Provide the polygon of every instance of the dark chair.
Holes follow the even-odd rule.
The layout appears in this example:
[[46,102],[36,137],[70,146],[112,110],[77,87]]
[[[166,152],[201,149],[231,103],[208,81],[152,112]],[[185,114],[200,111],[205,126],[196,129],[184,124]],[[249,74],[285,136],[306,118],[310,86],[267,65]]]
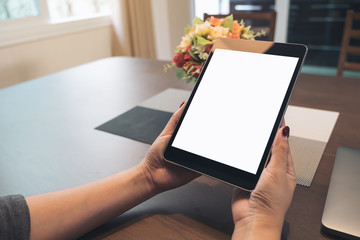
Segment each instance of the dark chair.
[[355,12],[352,10],[348,10],[347,13],[346,20],[343,37],[342,41],[342,45],[339,58],[337,73],[338,77],[342,75],[344,70],[347,70],[360,71],[360,63],[355,62],[353,61],[349,61],[347,60],[349,56],[349,55],[356,56],[360,56],[360,47],[358,46],[352,45],[352,39],[360,39],[360,29],[354,29],[353,26],[354,21],[360,21],[360,13]]
[[[242,20],[244,21],[246,26],[252,25],[251,29],[256,32],[261,32],[262,29],[266,32],[266,36],[261,37],[256,39],[262,40],[266,40],[273,41],[274,39],[275,27],[276,17],[276,13],[275,11],[269,12],[250,12],[246,11],[242,12],[238,11],[237,13],[233,13],[233,16],[234,20],[238,20],[239,22]],[[209,14],[205,13],[204,16],[204,20],[208,19],[212,16],[218,18],[224,18],[228,16],[229,15]]]

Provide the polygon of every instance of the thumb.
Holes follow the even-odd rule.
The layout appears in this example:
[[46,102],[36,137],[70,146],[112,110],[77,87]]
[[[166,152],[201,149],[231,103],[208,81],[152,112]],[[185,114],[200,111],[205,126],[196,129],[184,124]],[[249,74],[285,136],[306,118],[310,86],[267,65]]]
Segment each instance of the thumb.
[[288,160],[290,153],[289,141],[288,140],[290,132],[290,128],[287,126],[280,128],[277,133],[273,144],[272,151],[271,161],[269,163],[267,167],[287,170]]
[[184,101],[180,106],[178,110],[174,113],[168,122],[164,129],[161,133],[160,136],[171,135],[173,132],[182,114],[186,104]]

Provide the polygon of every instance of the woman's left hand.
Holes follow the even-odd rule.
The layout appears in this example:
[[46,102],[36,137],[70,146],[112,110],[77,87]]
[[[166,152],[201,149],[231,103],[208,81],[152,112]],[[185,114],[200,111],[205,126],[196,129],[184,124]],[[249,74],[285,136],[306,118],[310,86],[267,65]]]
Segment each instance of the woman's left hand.
[[176,126],[185,107],[185,104],[182,104],[178,110],[173,114],[166,126],[159,136],[157,138],[149,149],[144,159],[141,164],[144,170],[148,175],[150,184],[157,193],[161,192],[181,186],[187,183],[200,176],[200,174],[179,166],[170,163],[164,160],[164,152],[173,133]]

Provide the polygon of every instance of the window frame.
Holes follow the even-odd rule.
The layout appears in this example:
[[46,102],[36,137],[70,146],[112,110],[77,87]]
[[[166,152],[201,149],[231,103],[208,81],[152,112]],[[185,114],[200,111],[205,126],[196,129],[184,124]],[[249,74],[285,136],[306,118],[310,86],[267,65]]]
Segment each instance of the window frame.
[[8,46],[42,39],[67,34],[97,28],[103,27],[111,25],[111,16],[108,14],[100,14],[85,18],[71,18],[61,21],[52,22],[50,18],[47,4],[47,0],[39,0],[40,11],[40,15],[23,18],[0,21],[0,48]]

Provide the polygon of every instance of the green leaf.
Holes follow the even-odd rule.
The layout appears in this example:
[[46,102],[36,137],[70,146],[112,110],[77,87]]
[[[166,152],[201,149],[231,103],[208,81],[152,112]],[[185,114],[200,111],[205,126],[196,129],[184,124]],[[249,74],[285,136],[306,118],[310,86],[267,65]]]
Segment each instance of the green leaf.
[[195,47],[197,47],[197,39],[192,37],[191,36],[190,41],[191,45]]
[[232,32],[233,30],[233,16],[232,14],[230,15],[225,18],[224,19],[221,25],[221,26],[225,28],[229,28],[229,31]]
[[191,44],[195,47],[197,47],[198,43],[196,38],[193,38],[193,44]]
[[200,24],[204,23],[199,17],[195,17],[193,21],[193,25],[195,26],[196,24]]
[[250,25],[248,26],[243,30],[243,34],[248,34],[250,30],[251,26]]
[[191,28],[192,27],[189,26],[185,27],[184,31],[184,35],[187,35],[191,29]]
[[188,83],[192,82],[196,83],[197,80],[198,79],[193,76],[192,76],[186,79],[186,83]]
[[194,66],[189,67],[191,68],[185,73],[188,75],[190,75],[191,72],[194,68]]
[[199,57],[190,49],[188,52],[193,58],[195,61],[200,62],[201,61]]
[[182,70],[184,69],[178,68],[176,70],[176,77],[179,79],[183,79],[185,77],[186,73],[186,71]]
[[213,42],[206,39],[202,37],[198,36],[197,38],[197,42],[202,45],[212,44]]

